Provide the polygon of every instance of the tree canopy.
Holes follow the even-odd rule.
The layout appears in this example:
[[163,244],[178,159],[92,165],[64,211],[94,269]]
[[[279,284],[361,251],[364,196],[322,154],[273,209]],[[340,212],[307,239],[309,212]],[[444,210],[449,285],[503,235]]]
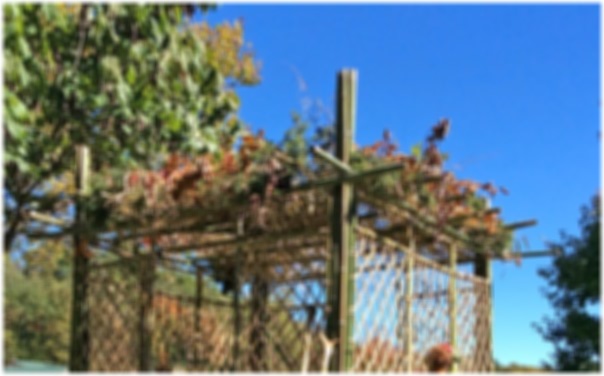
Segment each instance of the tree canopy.
[[76,144],[88,144],[95,157],[95,171],[110,166],[115,167],[152,166],[162,160],[167,152],[192,153],[218,153],[222,147],[229,146],[244,128],[237,115],[239,100],[234,87],[259,82],[258,68],[251,52],[244,49],[242,25],[238,22],[211,27],[206,23],[191,23],[194,6],[162,5],[150,6],[115,4],[91,4],[72,6],[49,4],[14,4],[4,6],[4,81],[5,192],[6,212],[5,251],[9,249],[24,223],[23,209],[35,208],[55,213],[61,195],[46,195],[46,182],[73,169]]
[[592,371],[600,369],[600,315],[589,311],[589,307],[600,307],[600,212],[600,196],[595,196],[589,205],[583,208],[580,222],[581,236],[574,236],[563,233],[558,244],[552,245],[564,249],[564,253],[555,258],[552,266],[540,270],[539,274],[548,282],[549,288],[544,292],[556,311],[556,318],[546,318],[542,324],[535,326],[543,337],[554,345],[555,350],[553,356],[551,368],[561,371]]
[[71,251],[61,242],[46,242],[45,244],[27,252],[21,266],[9,258],[5,256],[4,271],[4,281],[6,286],[4,299],[5,329],[5,363],[20,359],[34,359],[65,364],[68,357],[69,335],[69,319],[71,296]]

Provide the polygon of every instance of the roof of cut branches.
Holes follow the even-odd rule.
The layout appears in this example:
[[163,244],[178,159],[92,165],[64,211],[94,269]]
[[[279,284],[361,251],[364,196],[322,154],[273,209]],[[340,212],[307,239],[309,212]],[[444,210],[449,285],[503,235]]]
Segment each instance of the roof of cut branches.
[[[160,168],[150,171],[135,170],[112,178],[110,173],[99,174],[95,183],[103,188],[91,201],[90,210],[97,211],[91,218],[102,218],[96,226],[104,231],[119,234],[111,240],[141,238],[162,248],[167,252],[198,251],[200,255],[209,249],[230,245],[235,241],[250,245],[263,239],[274,239],[280,235],[325,229],[330,225],[331,198],[332,188],[340,175],[330,164],[308,152],[305,158],[297,158],[283,148],[266,141],[261,133],[243,137],[240,147],[215,154],[192,157],[170,155]],[[446,156],[436,146],[448,135],[449,122],[443,119],[433,127],[422,150],[416,147],[410,155],[399,151],[387,131],[381,141],[368,146],[355,148],[349,165],[355,172],[378,166],[397,164],[401,167],[395,171],[371,178],[359,179],[355,184],[359,205],[360,224],[405,244],[411,235],[424,254],[446,258],[446,248],[441,245],[456,240],[463,256],[471,257],[475,251],[501,256],[510,248],[513,231],[501,222],[499,209],[489,207],[487,197],[506,192],[505,188],[497,188],[492,184],[460,179],[443,167]],[[333,146],[328,142],[321,146],[327,151]]]

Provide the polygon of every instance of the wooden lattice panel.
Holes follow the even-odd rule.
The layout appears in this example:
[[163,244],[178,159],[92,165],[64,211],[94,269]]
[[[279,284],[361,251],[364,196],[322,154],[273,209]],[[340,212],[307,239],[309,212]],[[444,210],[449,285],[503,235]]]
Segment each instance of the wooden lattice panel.
[[[411,245],[407,246],[389,240],[368,229],[357,228],[356,241],[355,306],[354,341],[355,351],[353,368],[354,372],[425,372],[424,357],[430,348],[441,343],[452,342],[451,309],[455,307],[456,356],[461,359],[457,369],[467,372],[492,371],[492,360],[490,350],[490,284],[483,279],[453,270],[415,252]],[[455,301],[451,297],[450,288],[455,281]]]
[[491,329],[490,316],[491,305],[490,298],[490,285],[481,279],[476,278],[460,279],[457,284],[458,298],[457,314],[458,330],[458,352],[460,359],[459,370],[463,372],[482,372],[493,371],[494,364],[491,353],[490,334]]
[[[327,316],[326,270],[329,260],[329,233],[319,233],[312,236],[276,240],[262,252],[256,249],[252,252],[242,247],[224,254],[223,259],[213,258],[201,272],[202,278],[209,280],[229,269],[235,285],[218,297],[176,296],[158,287],[145,291],[144,277],[155,264],[131,259],[92,268],[90,280],[90,333],[91,371],[135,371],[141,369],[148,346],[149,366],[154,370],[180,370],[204,372],[222,371],[257,372],[267,371],[298,372],[305,369],[311,372],[321,371],[325,364],[325,336]],[[360,227],[356,234],[356,264],[354,302],[353,370],[357,372],[416,372],[424,370],[423,360],[427,350],[438,343],[451,341],[451,308],[455,307],[456,355],[460,358],[459,371],[492,371],[490,348],[490,284],[485,280],[450,269],[414,252],[413,247],[399,244]],[[450,289],[455,280],[456,305],[452,305]],[[151,291],[153,297],[145,312],[146,293]]]
[[[327,256],[327,233],[316,233],[309,236],[275,240],[272,244],[268,243],[264,249],[242,247],[225,252],[221,257],[213,257],[207,267],[203,269],[204,278],[224,278],[224,271],[229,270],[231,287],[222,296],[222,301],[201,297],[197,308],[193,297],[176,297],[156,290],[153,315],[154,349],[154,364],[169,363],[169,368],[176,370],[182,369],[200,371],[236,371],[245,372],[268,371],[299,372],[306,354],[309,359],[307,369],[319,371],[322,363],[323,345],[318,334],[325,331],[325,268]],[[173,350],[166,355],[168,347]]]
[[89,284],[89,294],[90,300],[87,304],[89,308],[90,358],[90,371],[135,371],[139,369],[139,363],[141,316],[140,308],[142,303],[143,296],[141,292],[139,260],[134,259],[105,265],[95,266],[91,268]]

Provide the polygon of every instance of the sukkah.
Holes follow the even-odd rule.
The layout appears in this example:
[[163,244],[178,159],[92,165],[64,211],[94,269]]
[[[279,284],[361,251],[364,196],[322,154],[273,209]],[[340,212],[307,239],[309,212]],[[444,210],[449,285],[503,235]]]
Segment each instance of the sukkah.
[[[411,372],[421,370],[424,352],[436,343],[449,342],[460,360],[459,371],[492,371],[490,260],[518,258],[510,250],[515,229],[534,224],[534,220],[504,225],[498,208],[491,208],[484,194],[506,193],[506,189],[457,178],[443,167],[445,156],[436,148],[449,132],[449,120],[438,121],[427,138],[426,147],[411,154],[400,153],[387,131],[383,140],[367,147],[353,146],[356,72],[346,70],[339,74],[336,138],[312,147],[306,157],[292,156],[259,135],[246,135],[237,151],[228,142],[221,154],[191,157],[171,154],[159,169],[148,171],[113,172],[109,167],[88,178],[90,157],[85,147],[80,148],[78,220],[47,236],[75,235],[77,250],[71,369],[114,371],[186,369],[200,371],[302,371]],[[157,281],[182,275],[189,275],[196,285],[189,295],[176,296]],[[206,296],[209,287],[221,290],[219,296]],[[474,273],[457,269],[473,263]]]

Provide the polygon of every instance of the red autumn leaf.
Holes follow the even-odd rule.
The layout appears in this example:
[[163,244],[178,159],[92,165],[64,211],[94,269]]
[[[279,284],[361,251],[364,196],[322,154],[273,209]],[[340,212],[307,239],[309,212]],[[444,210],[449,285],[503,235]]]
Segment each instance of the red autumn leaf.
[[482,185],[481,188],[487,192],[492,196],[494,196],[497,192],[497,188],[491,183],[489,182]]
[[442,165],[443,160],[441,155],[434,144],[432,144],[425,150],[424,155],[424,159],[426,164],[430,166],[438,166]]
[[428,138],[428,142],[430,142],[439,141],[444,139],[448,133],[450,128],[450,123],[448,119],[441,119],[432,129],[432,133]]
[[128,186],[131,187],[135,186],[139,181],[139,174],[137,171],[133,171],[128,175],[127,182]]

